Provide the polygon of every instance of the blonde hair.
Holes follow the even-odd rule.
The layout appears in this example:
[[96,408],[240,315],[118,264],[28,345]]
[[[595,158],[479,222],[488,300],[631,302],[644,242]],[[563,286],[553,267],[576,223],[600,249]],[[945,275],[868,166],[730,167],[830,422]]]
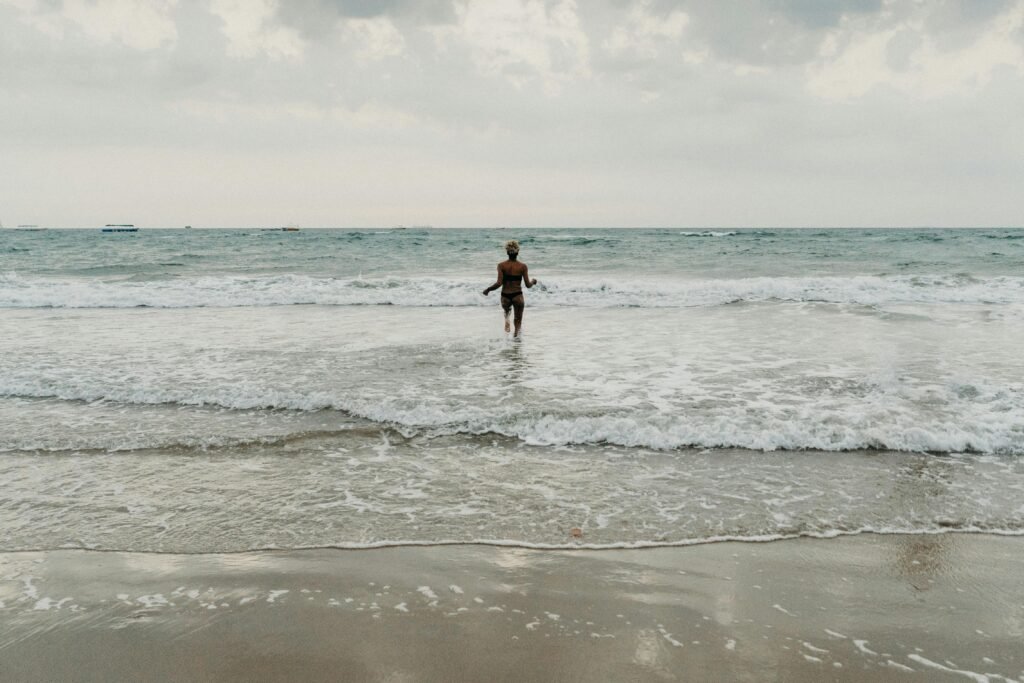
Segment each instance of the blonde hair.
[[518,240],[510,240],[505,243],[505,249],[507,253],[514,253],[518,254],[520,247]]

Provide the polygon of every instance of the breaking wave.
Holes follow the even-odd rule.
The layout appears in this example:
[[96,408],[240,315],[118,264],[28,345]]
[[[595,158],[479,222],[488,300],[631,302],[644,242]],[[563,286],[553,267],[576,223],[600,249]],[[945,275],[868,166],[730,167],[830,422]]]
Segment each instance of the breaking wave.
[[419,401],[411,403],[387,397],[355,397],[345,393],[237,386],[220,388],[146,388],[118,384],[77,382],[63,387],[49,382],[7,381],[0,388],[0,397],[113,402],[128,405],[167,405],[211,407],[242,411],[337,411],[339,427],[349,432],[352,426],[340,424],[351,418],[368,420],[372,429],[393,429],[404,436],[497,435],[514,438],[529,445],[544,446],[599,444],[667,450],[686,448],[738,448],[763,451],[794,450],[846,451],[867,450],[1024,455],[1024,396],[1017,387],[1003,387],[981,402],[964,400],[940,410],[920,411],[896,394],[880,388],[869,403],[808,401],[798,407],[773,405],[770,401],[756,408],[727,404],[714,409],[668,412],[653,410],[623,411],[613,407],[590,409],[585,415],[560,406],[548,406],[534,412],[483,408],[471,402]]
[[[272,306],[312,304],[334,306],[379,305],[456,307],[493,305],[495,299],[482,297],[482,279],[405,278],[320,278],[294,274],[262,276],[209,276],[156,281],[29,278],[10,273],[0,276],[0,308],[172,308]],[[907,303],[940,304],[1024,304],[1024,277],[1010,276],[975,278],[963,275],[920,275],[916,276],[788,277],[761,277],[720,279],[630,280],[566,278],[546,280],[529,292],[530,305],[589,307],[639,307],[644,308],[714,306],[742,302],[783,301],[841,303],[874,306]]]

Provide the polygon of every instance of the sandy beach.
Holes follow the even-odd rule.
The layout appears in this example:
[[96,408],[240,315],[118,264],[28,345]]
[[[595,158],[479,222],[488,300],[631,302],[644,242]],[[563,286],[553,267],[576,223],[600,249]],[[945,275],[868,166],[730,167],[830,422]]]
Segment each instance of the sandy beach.
[[710,680],[757,681],[1024,680],[1024,538],[946,534],[841,537],[762,543],[726,543],[632,551],[543,551],[481,546],[408,547],[371,550],[321,550],[200,555],[179,555],[64,551],[9,553],[0,556],[0,679],[8,681],[217,680],[485,681]]

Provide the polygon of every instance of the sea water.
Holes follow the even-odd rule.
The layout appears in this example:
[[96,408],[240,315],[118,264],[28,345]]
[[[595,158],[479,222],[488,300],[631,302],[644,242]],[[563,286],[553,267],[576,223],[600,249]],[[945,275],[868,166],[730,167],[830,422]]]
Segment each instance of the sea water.
[[[537,547],[633,547],[873,532],[1024,532],[1024,230],[625,230],[162,230],[143,230],[127,235],[79,229],[0,233],[0,551],[73,547],[189,553],[276,548],[479,542]],[[480,294],[494,279],[504,240],[514,238],[539,285],[528,291],[523,339],[511,340],[503,331],[498,296]]]

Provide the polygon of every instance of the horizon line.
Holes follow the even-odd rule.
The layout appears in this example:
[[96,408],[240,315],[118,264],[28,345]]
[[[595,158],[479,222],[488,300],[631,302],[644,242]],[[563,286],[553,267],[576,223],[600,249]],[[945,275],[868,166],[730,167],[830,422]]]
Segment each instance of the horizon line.
[[[947,230],[1024,229],[1024,225],[826,225],[632,225],[627,226],[611,225],[594,226],[562,225],[410,225],[368,226],[364,225],[342,226],[328,226],[324,225],[306,226],[294,224],[288,226],[240,225],[219,226],[215,225],[156,225],[124,224],[132,225],[140,230],[182,230],[187,229],[210,230],[281,230],[285,227],[296,227],[302,230],[555,230],[702,230],[706,231],[721,230],[901,230],[924,229]],[[1,231],[64,230],[99,230],[108,225],[71,226],[67,225],[21,224],[14,226],[3,226]]]

